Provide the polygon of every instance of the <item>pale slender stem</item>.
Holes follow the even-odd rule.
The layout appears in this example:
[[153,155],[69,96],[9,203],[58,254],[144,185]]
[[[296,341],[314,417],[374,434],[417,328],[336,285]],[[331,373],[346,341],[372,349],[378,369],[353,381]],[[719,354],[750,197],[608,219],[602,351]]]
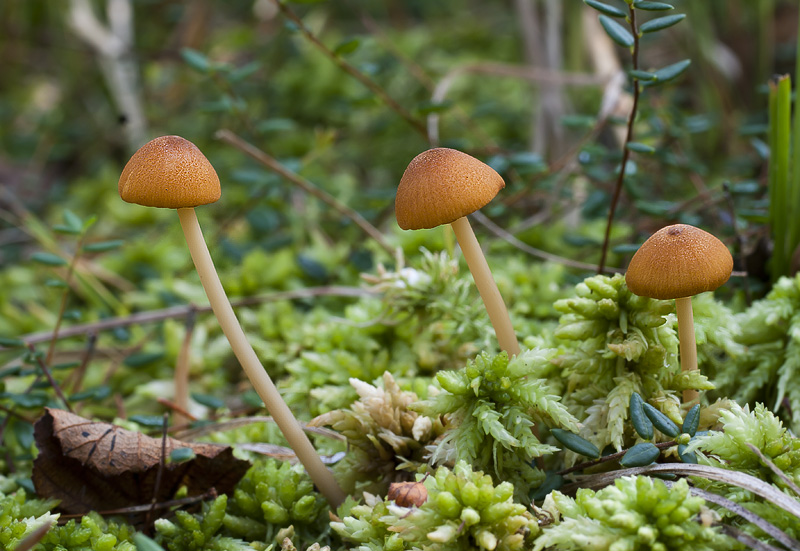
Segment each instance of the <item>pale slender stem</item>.
[[[676,304],[680,349],[680,359],[682,371],[698,370],[696,342],[691,297],[685,297],[676,299]],[[698,399],[699,395],[698,391],[693,389],[688,389],[683,391],[683,399],[684,403],[689,403]]]
[[520,354],[519,345],[506,307],[500,294],[489,267],[472,229],[466,217],[458,219],[451,224],[467,264],[471,272],[492,324],[495,330],[500,348],[508,353],[510,357]]
[[344,501],[345,496],[332,474],[323,463],[288,406],[283,399],[249,343],[238,321],[221,284],[200,228],[194,209],[190,208],[177,209],[190,252],[213,311],[236,356],[256,391],[264,402],[267,409],[315,484],[332,506],[336,507]]

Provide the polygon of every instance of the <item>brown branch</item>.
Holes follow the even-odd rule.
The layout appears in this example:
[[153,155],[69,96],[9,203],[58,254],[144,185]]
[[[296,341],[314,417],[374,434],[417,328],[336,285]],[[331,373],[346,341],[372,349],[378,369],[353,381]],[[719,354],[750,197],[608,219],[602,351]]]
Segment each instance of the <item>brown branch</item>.
[[52,373],[43,359],[36,354],[36,350],[34,344],[28,344],[28,348],[32,356],[36,361],[58,397],[64,404],[67,410],[72,413],[73,409],[67,400],[60,387],[52,375]]
[[[558,472],[556,474],[564,476],[563,475],[582,470],[607,462],[620,459],[630,450],[622,450],[622,451],[607,455],[595,460],[588,461]],[[677,445],[677,441],[661,442],[654,445],[661,450]]]
[[313,196],[327,204],[342,215],[348,218],[379,244],[392,258],[395,254],[395,250],[387,241],[383,234],[360,214],[308,180],[291,171],[265,152],[257,148],[229,130],[223,129],[216,133],[217,138],[233,146]]

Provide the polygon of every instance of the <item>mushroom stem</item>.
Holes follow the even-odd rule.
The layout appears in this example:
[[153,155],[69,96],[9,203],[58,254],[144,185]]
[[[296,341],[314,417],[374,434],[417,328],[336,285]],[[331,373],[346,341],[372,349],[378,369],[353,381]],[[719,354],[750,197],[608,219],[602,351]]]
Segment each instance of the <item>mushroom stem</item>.
[[237,358],[256,391],[264,402],[267,409],[315,484],[334,508],[344,502],[345,496],[332,474],[323,463],[300,425],[283,399],[249,343],[238,321],[222,286],[216,271],[193,208],[178,208],[178,212],[182,228],[195,266],[214,313]]
[[[694,328],[692,304],[691,297],[676,298],[676,305],[678,325],[680,353],[680,359],[682,371],[698,370],[695,330]],[[691,389],[683,390],[683,403],[689,403],[699,399],[699,394],[697,390]]]
[[500,348],[508,353],[510,357],[520,354],[520,348],[507,310],[476,237],[466,216],[453,221],[451,224],[467,264],[471,272],[492,324],[495,330]]

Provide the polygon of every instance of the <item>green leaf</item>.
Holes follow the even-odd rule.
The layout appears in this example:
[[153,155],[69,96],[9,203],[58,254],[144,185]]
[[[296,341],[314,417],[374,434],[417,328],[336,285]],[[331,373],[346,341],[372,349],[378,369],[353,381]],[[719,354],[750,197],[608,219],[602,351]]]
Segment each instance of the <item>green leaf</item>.
[[654,435],[654,428],[652,422],[645,413],[644,408],[644,402],[640,395],[636,392],[631,394],[630,403],[630,417],[635,430],[640,437],[646,440],[651,440]]
[[680,433],[678,426],[663,413],[648,403],[644,403],[643,405],[645,413],[652,422],[655,427],[664,434],[674,438],[677,437]]
[[14,338],[0,337],[0,346],[7,348],[19,348],[25,346],[25,342],[22,340]]
[[642,33],[650,33],[662,30],[672,26],[682,21],[686,16],[686,14],[672,14],[674,15],[665,16],[650,20],[640,25],[639,30]]
[[333,51],[335,55],[341,56],[346,55],[355,51],[359,47],[361,43],[361,39],[357,37],[347,40],[343,41],[336,46]]
[[37,252],[31,255],[31,260],[38,263],[50,266],[63,266],[67,265],[67,261],[61,257],[55,254],[46,252]]
[[554,428],[550,433],[565,447],[574,452],[588,457],[594,459],[599,458],[601,454],[599,450],[594,444],[574,433],[562,429]]
[[687,414],[682,425],[681,431],[690,435],[691,436],[695,436],[696,433],[699,426],[700,416],[700,405],[696,403],[690,410]]
[[80,233],[83,227],[83,222],[80,217],[79,217],[69,209],[67,209],[63,212],[64,224],[76,233]]
[[691,63],[691,60],[686,59],[658,70],[654,73],[657,79],[653,81],[643,82],[643,85],[648,86],[654,86],[674,79],[685,71]]
[[564,478],[560,475],[552,471],[549,471],[546,476],[541,486],[529,495],[532,501],[540,501],[553,491],[562,487],[564,483]]
[[141,367],[148,364],[163,358],[164,354],[163,352],[154,352],[152,353],[140,353],[132,354],[123,361],[124,365],[130,367]]
[[626,144],[626,148],[634,152],[645,154],[650,154],[655,153],[656,149],[651,146],[638,142],[630,142]]
[[76,235],[81,233],[81,228],[76,229],[66,225],[60,224],[55,224],[52,228],[55,232],[59,233],[64,234]]
[[128,420],[146,427],[164,427],[164,420],[163,416],[153,415],[131,415]]
[[96,387],[72,394],[69,398],[69,401],[74,402],[90,399],[97,400],[101,400],[106,398],[111,395],[111,390],[109,386],[105,385]]
[[631,70],[627,72],[631,77],[641,81],[652,81],[657,78],[655,73],[645,71],[637,70]]
[[169,456],[169,463],[180,463],[188,461],[195,458],[196,456],[195,452],[191,448],[187,447],[180,447],[182,448],[177,448],[172,451]]
[[633,4],[634,8],[646,11],[665,11],[669,10],[674,9],[674,6],[666,3],[661,2],[649,1],[638,1]]
[[652,464],[660,455],[660,450],[652,443],[651,442],[637,444],[628,450],[620,461],[620,465],[627,468],[634,467],[640,467]]
[[626,47],[631,47],[634,43],[634,38],[630,31],[613,19],[602,14],[599,18],[601,24],[606,32],[611,38],[615,42],[620,45]]
[[196,50],[189,48],[183,48],[180,52],[181,56],[190,67],[200,72],[207,73],[210,69],[211,65],[206,55]]
[[67,284],[63,280],[56,278],[50,278],[45,281],[44,285],[47,287],[56,288],[66,288]]
[[225,406],[224,401],[217,397],[210,395],[204,394],[192,393],[191,396],[193,400],[203,405],[212,409],[219,409]]
[[441,113],[446,111],[452,107],[453,102],[448,100],[441,101],[437,101],[425,100],[427,101],[422,101],[417,104],[416,109],[417,114],[423,116],[436,113]]
[[103,252],[113,250],[120,247],[125,241],[117,239],[118,240],[111,240],[92,243],[88,244],[83,247],[83,250],[87,252]]
[[613,6],[600,2],[596,0],[584,0],[585,4],[602,13],[613,17],[624,18],[627,14],[622,10]]
[[683,444],[678,444],[678,454],[680,458],[684,463],[697,464],[698,462],[695,452],[686,452],[687,445]]

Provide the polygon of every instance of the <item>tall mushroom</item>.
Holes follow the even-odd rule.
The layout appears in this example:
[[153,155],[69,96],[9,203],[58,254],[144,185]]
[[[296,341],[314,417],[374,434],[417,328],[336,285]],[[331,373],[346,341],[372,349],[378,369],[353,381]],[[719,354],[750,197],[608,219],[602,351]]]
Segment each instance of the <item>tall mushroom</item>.
[[450,148],[434,148],[421,153],[410,162],[401,179],[397,192],[395,207],[398,225],[403,229],[429,229],[444,224],[451,224],[496,333],[500,348],[512,356],[519,354],[520,348],[506,308],[487,263],[466,216],[488,204],[505,185],[501,176],[487,165],[465,153]]
[[194,207],[218,201],[221,194],[219,179],[213,167],[199,149],[192,142],[177,136],[163,136],[150,141],[139,149],[126,164],[119,181],[119,193],[123,200],[145,206],[177,209],[181,224],[191,255],[213,311],[236,356],[248,377],[281,431],[321,492],[334,507],[344,501],[344,495],[331,473],[323,463],[296,419],[284,401],[247,340],[221,284],[199,225]]
[[[714,236],[694,226],[683,224],[678,224],[665,227],[653,234],[636,252],[629,265],[625,276],[628,288],[637,295],[658,299],[676,299],[681,365],[683,371],[698,370],[696,345],[691,296],[701,293],[715,290],[727,281],[732,273],[733,259],[726,246]],[[698,399],[697,390],[685,390],[683,396],[684,404]]]

